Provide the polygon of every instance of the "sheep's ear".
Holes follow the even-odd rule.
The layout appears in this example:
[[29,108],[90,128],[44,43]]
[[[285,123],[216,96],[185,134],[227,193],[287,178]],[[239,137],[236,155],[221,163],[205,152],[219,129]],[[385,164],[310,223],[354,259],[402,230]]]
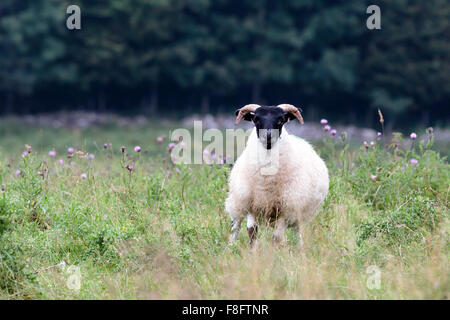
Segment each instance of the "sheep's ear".
[[[248,121],[252,121],[254,117],[254,113],[250,112],[244,115],[242,119]],[[235,114],[237,117],[240,111],[240,109],[237,109],[235,113]]]

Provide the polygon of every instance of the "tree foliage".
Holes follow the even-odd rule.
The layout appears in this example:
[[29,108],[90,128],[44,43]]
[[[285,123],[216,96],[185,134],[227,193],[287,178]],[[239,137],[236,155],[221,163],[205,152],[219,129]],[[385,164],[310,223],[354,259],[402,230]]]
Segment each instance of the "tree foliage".
[[[4,0],[0,5],[0,112],[41,111],[75,108],[130,110],[153,112],[173,112],[230,110],[243,103],[251,102],[272,104],[287,101],[303,106],[317,116],[319,112],[343,118],[352,114],[365,120],[377,108],[382,108],[389,117],[401,121],[403,115],[415,115],[426,122],[435,119],[445,120],[449,115],[447,106],[450,96],[450,47],[449,34],[450,8],[446,0],[421,1],[417,0],[380,0],[382,30],[367,30],[366,25],[368,2],[355,0],[339,1],[319,0],[243,1],[207,0],[190,1],[174,0],[121,0],[99,1],[80,0],[75,3],[53,0],[18,1]],[[66,9],[72,3],[81,7],[82,30],[69,30],[65,27]]]

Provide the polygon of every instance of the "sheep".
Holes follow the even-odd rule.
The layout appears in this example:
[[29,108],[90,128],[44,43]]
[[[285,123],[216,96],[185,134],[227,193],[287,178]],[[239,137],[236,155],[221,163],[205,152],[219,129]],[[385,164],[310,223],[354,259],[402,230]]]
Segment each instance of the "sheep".
[[329,186],[328,170],[324,162],[317,154],[309,143],[298,137],[289,134],[283,126],[288,121],[297,118],[303,125],[303,119],[299,109],[289,104],[281,104],[277,106],[260,106],[253,103],[236,110],[236,125],[242,119],[253,122],[255,126],[248,139],[246,147],[235,163],[231,171],[229,179],[229,192],[225,204],[225,209],[232,221],[230,244],[236,243],[243,218],[247,215],[247,229],[251,248],[256,238],[258,228],[257,221],[262,219],[275,226],[274,235],[274,242],[283,243],[286,239],[285,232],[287,227],[294,227],[301,247],[302,241],[301,228],[311,220],[327,195]]

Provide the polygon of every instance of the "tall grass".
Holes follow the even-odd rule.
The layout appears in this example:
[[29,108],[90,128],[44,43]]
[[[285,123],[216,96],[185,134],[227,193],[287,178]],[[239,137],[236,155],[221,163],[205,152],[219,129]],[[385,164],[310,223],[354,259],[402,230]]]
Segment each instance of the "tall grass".
[[[351,148],[345,138],[325,134],[317,149],[328,165],[331,178],[329,196],[315,218],[304,230],[304,251],[297,251],[294,234],[288,233],[288,244],[276,246],[271,242],[272,228],[262,226],[257,245],[250,251],[246,233],[242,232],[236,246],[227,246],[230,222],[223,209],[231,165],[172,165],[166,151],[167,139],[161,145],[155,141],[158,135],[168,135],[168,128],[104,128],[80,130],[31,128],[12,133],[6,130],[0,138],[0,209],[0,299],[127,299],[131,298],[282,299],[409,299],[449,299],[449,220],[449,164],[432,148],[432,132],[429,141],[401,149],[400,134],[388,141],[383,137],[366,146]],[[67,285],[71,274],[69,266],[79,266],[81,288],[76,290]],[[380,286],[373,288],[369,284],[373,268],[379,271]],[[81,152],[68,159],[66,150],[69,146]],[[21,156],[25,142],[32,147],[31,153]],[[139,143],[144,149],[136,154],[132,148]],[[47,154],[52,148],[58,155],[52,158]],[[95,154],[95,160],[84,156],[90,153]],[[123,144],[128,155],[119,149]],[[132,170],[125,168],[132,163]]]

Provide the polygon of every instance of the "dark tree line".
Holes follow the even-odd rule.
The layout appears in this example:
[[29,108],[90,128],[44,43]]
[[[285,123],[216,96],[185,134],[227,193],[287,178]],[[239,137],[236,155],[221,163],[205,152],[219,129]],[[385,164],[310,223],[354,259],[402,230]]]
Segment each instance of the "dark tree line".
[[[450,77],[450,6],[447,0],[381,0],[375,2],[381,9],[382,30],[366,29],[366,6],[374,3],[360,0],[298,0],[262,1],[248,0],[235,1],[223,0],[112,0],[104,1],[82,0],[72,1],[50,0],[1,0],[0,7],[0,112],[36,112],[73,109],[110,110],[125,112],[165,113],[171,115],[192,112],[228,112],[245,103],[268,103],[291,102],[303,106],[312,118],[331,114],[344,120],[362,120],[368,123],[374,122],[378,106],[397,123],[422,122],[444,122],[449,119]],[[66,25],[66,7],[75,3],[81,7],[81,30],[67,30]]]

